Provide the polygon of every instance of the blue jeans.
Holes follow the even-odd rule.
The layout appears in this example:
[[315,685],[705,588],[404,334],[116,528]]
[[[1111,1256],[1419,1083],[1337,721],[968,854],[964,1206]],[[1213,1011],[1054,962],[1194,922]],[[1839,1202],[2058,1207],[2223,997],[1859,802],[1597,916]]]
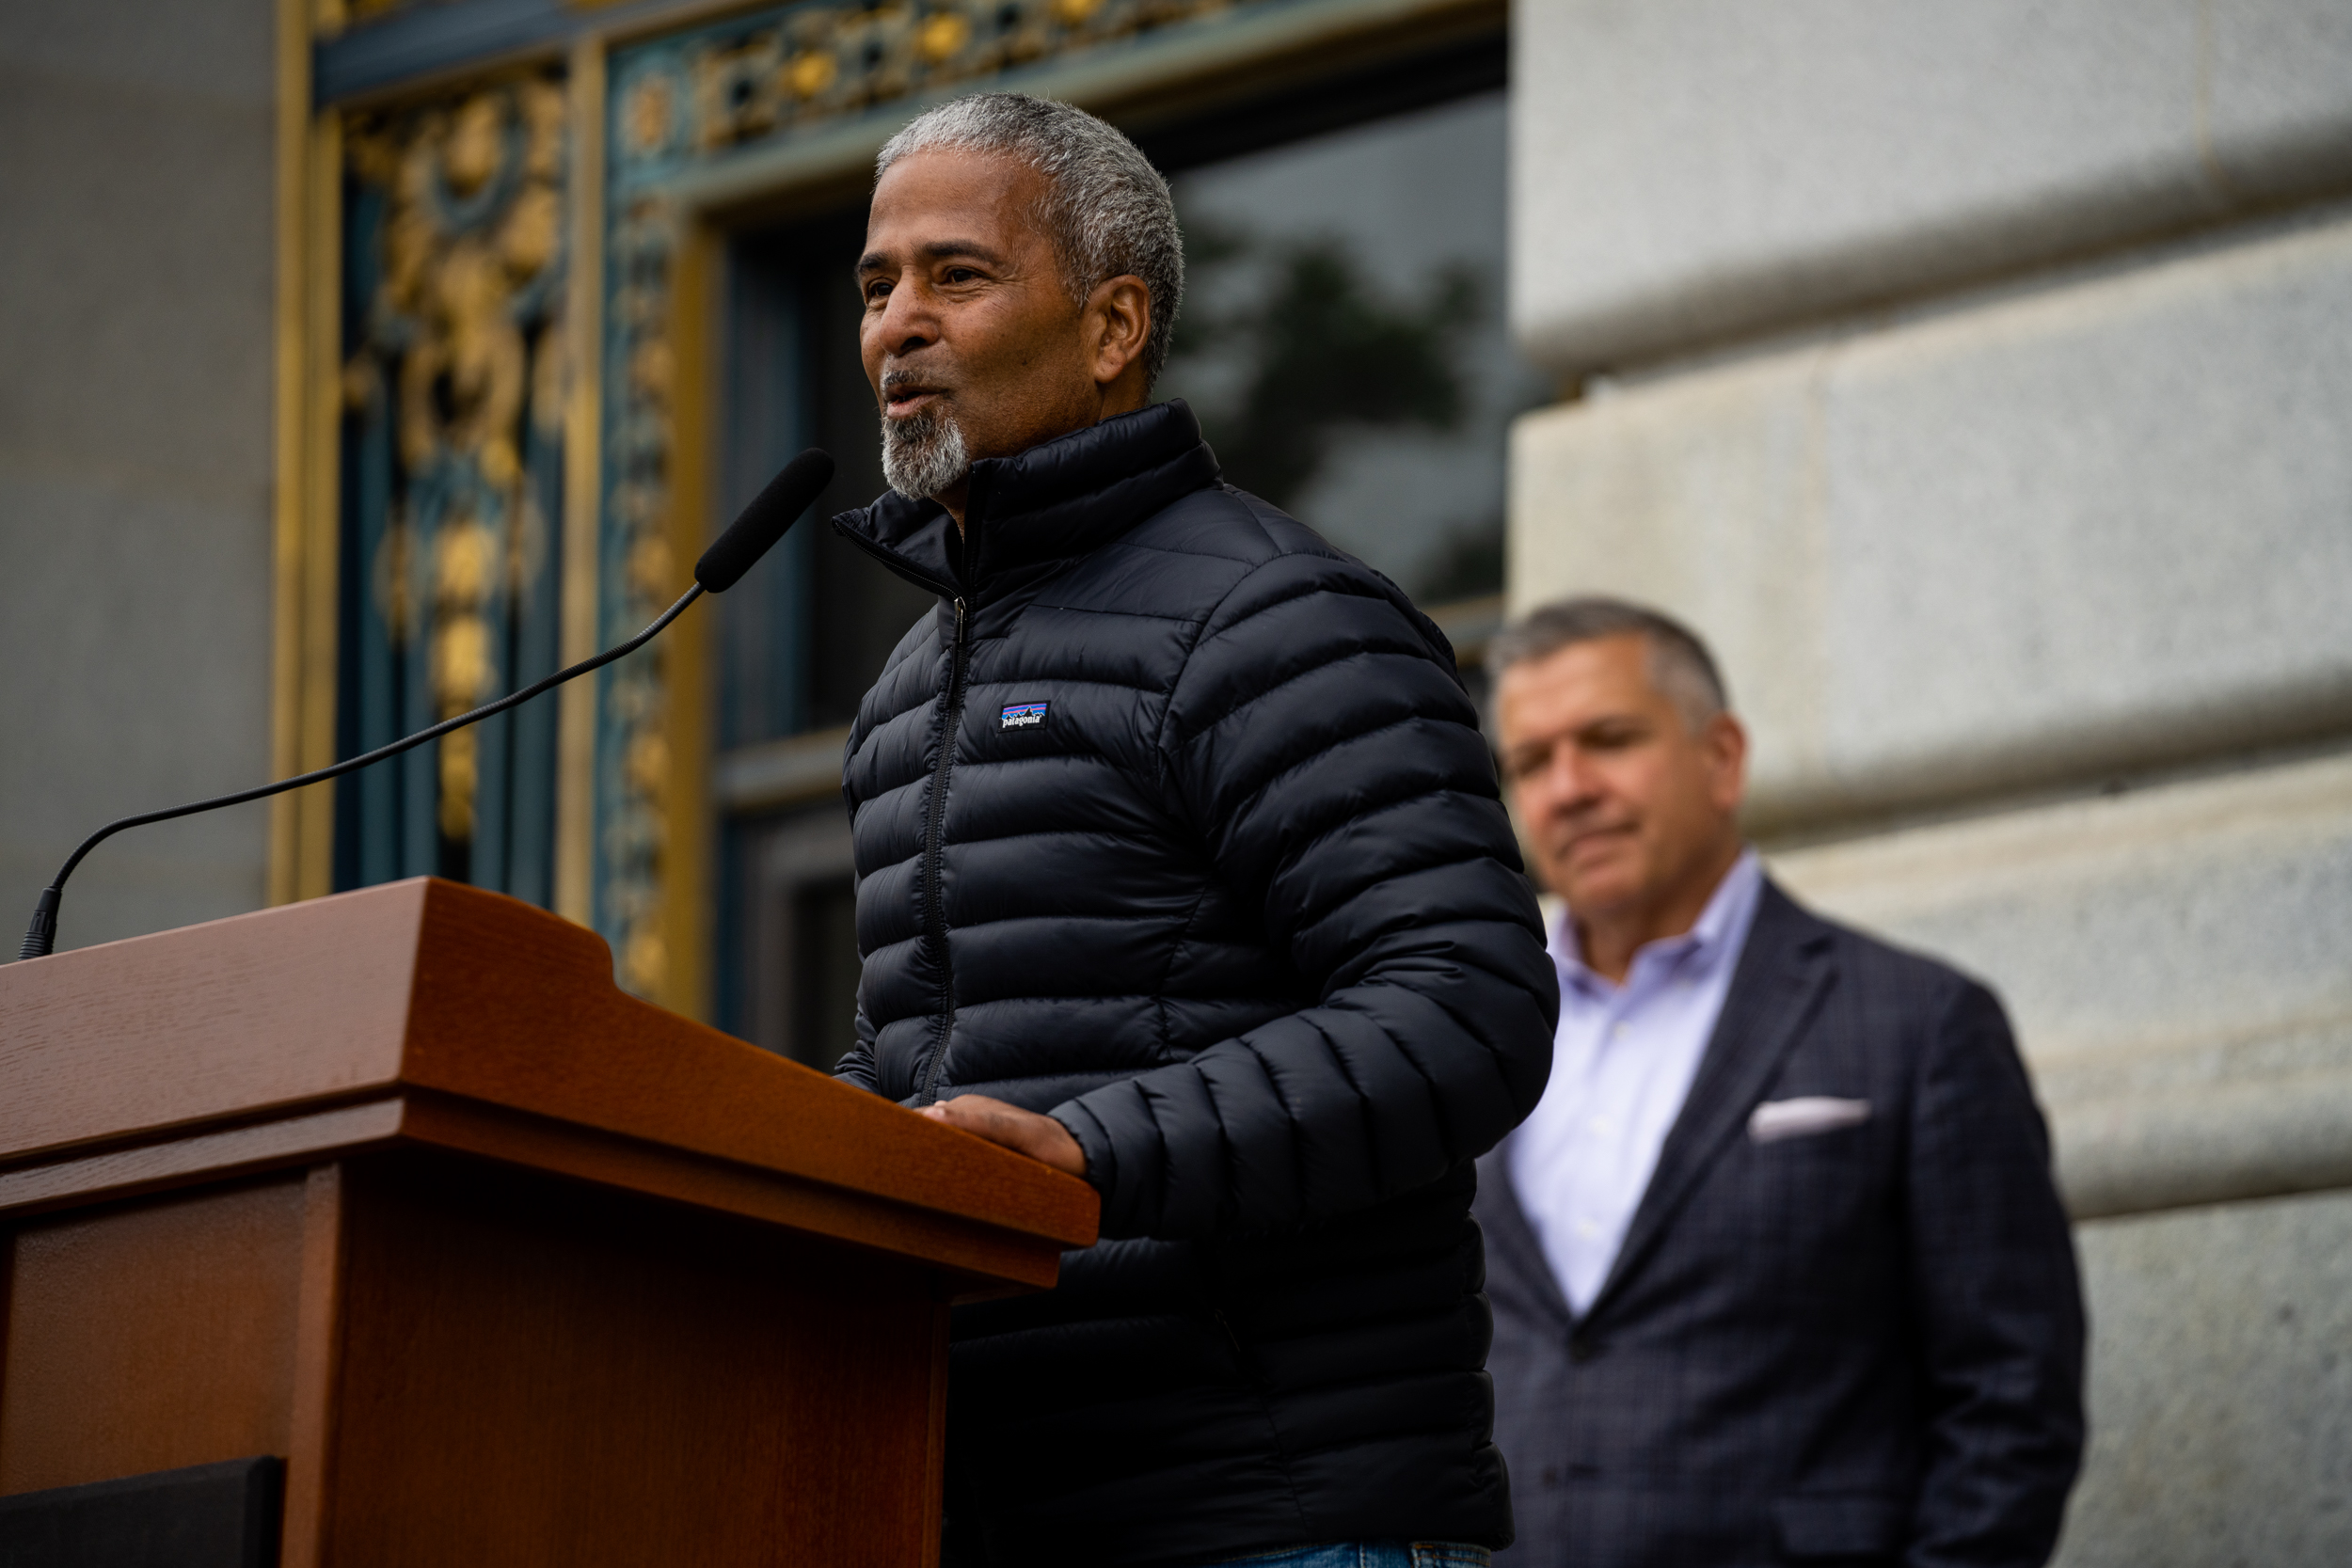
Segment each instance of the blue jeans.
[[1425,1542],[1370,1542],[1303,1547],[1223,1560],[1222,1568],[1490,1568],[1491,1557],[1487,1547],[1455,1543]]

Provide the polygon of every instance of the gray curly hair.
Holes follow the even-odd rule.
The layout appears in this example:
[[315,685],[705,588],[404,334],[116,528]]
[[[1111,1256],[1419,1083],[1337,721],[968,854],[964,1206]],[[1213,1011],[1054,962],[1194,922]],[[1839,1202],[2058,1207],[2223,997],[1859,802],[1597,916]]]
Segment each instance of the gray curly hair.
[[1102,281],[1129,274],[1142,279],[1150,293],[1151,324],[1145,350],[1146,385],[1156,381],[1166,363],[1184,283],[1183,240],[1167,182],[1121,132],[1074,106],[1014,92],[966,96],[932,108],[913,120],[885,144],[876,159],[877,180],[898,160],[915,152],[948,148],[1008,155],[1025,162],[1044,177],[1047,190],[1037,216],[1040,228],[1051,237],[1073,297],[1082,304]]

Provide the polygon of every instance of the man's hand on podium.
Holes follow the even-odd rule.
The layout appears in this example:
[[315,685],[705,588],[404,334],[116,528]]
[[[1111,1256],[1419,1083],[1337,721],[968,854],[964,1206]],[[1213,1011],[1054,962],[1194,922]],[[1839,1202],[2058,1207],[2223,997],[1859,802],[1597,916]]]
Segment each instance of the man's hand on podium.
[[1059,1121],[984,1095],[967,1094],[926,1107],[919,1114],[998,1144],[1071,1175],[1084,1178],[1087,1161],[1082,1148]]

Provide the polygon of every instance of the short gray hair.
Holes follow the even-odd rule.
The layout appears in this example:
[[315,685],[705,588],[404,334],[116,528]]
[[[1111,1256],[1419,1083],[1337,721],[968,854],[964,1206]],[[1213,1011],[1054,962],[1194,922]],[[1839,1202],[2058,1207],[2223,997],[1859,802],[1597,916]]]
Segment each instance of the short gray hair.
[[1498,685],[1508,668],[1547,658],[1564,648],[1580,643],[1628,635],[1641,636],[1648,646],[1652,683],[1678,706],[1693,731],[1730,707],[1727,689],[1713,657],[1703,641],[1686,626],[1658,610],[1627,600],[1597,595],[1571,598],[1541,606],[1496,635],[1488,646],[1486,662],[1490,680]]
[[928,110],[886,142],[876,160],[877,180],[905,155],[948,148],[1015,157],[1043,175],[1047,191],[1037,218],[1051,240],[1073,297],[1081,303],[1104,280],[1126,275],[1137,276],[1149,289],[1151,319],[1144,358],[1148,385],[1156,381],[1167,360],[1184,278],[1182,237],[1168,182],[1128,138],[1109,124],[1072,105],[1015,93],[990,93],[962,97]]

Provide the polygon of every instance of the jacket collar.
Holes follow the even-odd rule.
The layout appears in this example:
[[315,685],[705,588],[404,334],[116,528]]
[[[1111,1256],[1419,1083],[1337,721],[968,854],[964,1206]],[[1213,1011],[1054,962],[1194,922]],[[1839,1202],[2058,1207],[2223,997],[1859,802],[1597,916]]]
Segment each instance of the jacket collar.
[[1777,1067],[1820,1006],[1834,978],[1831,927],[1798,905],[1768,878],[1761,887],[1753,922],[1714,1032],[1688,1097],[1667,1137],[1611,1270],[1586,1313],[1587,1322],[1606,1314],[1660,1244],[1672,1219],[1708,1165],[1740,1131]]
[[1110,419],[1009,457],[975,463],[963,536],[940,503],[887,492],[871,505],[833,518],[835,531],[907,579],[943,596],[979,602],[1042,567],[1089,553],[1187,493],[1216,483],[1219,469],[1194,416],[1183,400],[1171,400]]
[[1500,1302],[1507,1291],[1523,1291],[1528,1299],[1522,1304],[1546,1313],[1558,1324],[1563,1335],[1576,1327],[1576,1318],[1518,1198],[1510,1174],[1508,1151],[1516,1132],[1477,1162],[1479,1184],[1475,1211],[1486,1236],[1490,1259],[1502,1267],[1490,1267],[1486,1290]]

